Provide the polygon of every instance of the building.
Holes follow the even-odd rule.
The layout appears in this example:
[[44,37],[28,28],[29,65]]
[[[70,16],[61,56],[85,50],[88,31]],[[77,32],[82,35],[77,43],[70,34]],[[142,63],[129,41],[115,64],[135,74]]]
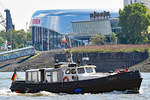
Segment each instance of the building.
[[91,36],[98,34],[102,34],[106,36],[107,37],[111,35],[112,33],[111,25],[110,20],[110,13],[108,12],[104,12],[106,11],[99,13],[94,11],[94,13],[90,13],[90,20],[84,21],[76,21],[72,22],[72,26],[75,38],[82,40],[87,40],[89,43],[90,41]]
[[124,0],[124,7],[130,4],[140,3],[143,4],[150,9],[150,0]]
[[107,35],[111,35],[112,32],[111,27],[110,20],[104,19],[106,20],[92,21],[78,21],[72,22],[73,30],[73,32],[79,34],[80,36],[84,35],[82,36],[87,35],[88,35],[92,36],[98,34],[98,33],[101,34]]
[[[32,30],[32,41],[33,45],[37,51],[38,50],[44,51],[53,49],[62,48],[62,46],[61,41],[64,36],[65,35],[69,33],[73,33],[73,31],[72,26],[73,26],[72,22],[83,21],[91,20],[90,19],[90,13],[94,12],[94,10],[78,10],[80,9],[75,10],[71,10],[67,9],[69,10],[40,10],[35,12],[32,16],[31,24],[30,26]],[[71,36],[72,46],[78,46],[83,44],[83,41],[82,41],[78,39],[73,36]],[[118,15],[118,13],[112,13],[111,12],[110,17],[117,17]]]
[[121,27],[119,25],[119,18],[112,18],[110,19],[112,32],[116,33],[120,33],[121,31]]
[[15,26],[13,24],[10,11],[9,9],[8,9],[3,10],[6,12],[6,23],[5,28],[6,32],[11,31],[9,30],[14,30],[15,28]]

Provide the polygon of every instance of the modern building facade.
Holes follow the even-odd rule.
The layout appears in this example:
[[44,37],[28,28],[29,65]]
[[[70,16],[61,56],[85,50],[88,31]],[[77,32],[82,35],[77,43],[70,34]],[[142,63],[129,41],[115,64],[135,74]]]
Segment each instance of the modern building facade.
[[110,20],[106,19],[105,20],[93,21],[80,21],[72,22],[73,30],[73,32],[77,33],[82,36],[82,35],[85,36],[83,35],[88,35],[92,36],[98,34],[98,33],[101,34],[107,35],[111,35],[112,32],[111,27]]
[[[83,21],[89,21],[90,19],[90,13],[94,12],[94,10],[81,10],[77,9],[79,10],[41,10],[37,11],[33,14],[31,22],[32,36],[32,42],[34,47],[38,50],[39,50],[43,51],[52,49],[61,48],[62,46],[61,41],[63,37],[69,33],[73,33],[73,31],[74,31],[72,26],[73,26],[72,22]],[[72,46],[78,46],[83,44],[81,40],[76,39],[75,37],[71,36]],[[116,17],[119,15],[116,13],[112,13],[111,12],[110,17]],[[95,23],[91,22],[89,23],[92,25]],[[97,26],[98,25],[101,23],[97,22]],[[96,26],[95,24],[95,28],[96,30]]]
[[146,6],[150,9],[150,0],[124,0],[124,7],[130,4],[140,3],[145,5]]
[[76,21],[72,22],[72,26],[75,38],[82,40],[88,40],[88,42],[90,42],[90,38],[94,35],[98,34],[102,34],[106,36],[110,36],[112,33],[111,25],[110,20],[110,13],[105,11],[103,12],[98,13],[100,12],[98,12],[90,13],[90,20],[84,21]]

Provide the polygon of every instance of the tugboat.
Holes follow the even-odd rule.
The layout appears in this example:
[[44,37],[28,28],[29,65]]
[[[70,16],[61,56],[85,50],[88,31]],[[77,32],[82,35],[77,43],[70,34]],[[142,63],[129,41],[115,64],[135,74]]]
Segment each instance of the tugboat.
[[41,91],[46,91],[56,93],[67,93],[71,94],[84,93],[93,93],[110,92],[116,90],[120,91],[124,91],[127,90],[131,92],[138,93],[142,80],[141,76],[139,72],[140,71],[127,71],[127,68],[125,71],[121,71],[109,73],[96,73],[95,68],[97,67],[94,65],[80,65],[76,63],[72,62],[59,62],[57,63],[56,63],[54,68],[48,68],[36,69],[26,70],[25,76],[26,76],[24,81],[20,81],[18,80],[14,81],[13,80],[10,88],[12,92],[23,93],[35,93]]
[[128,90],[129,92],[138,93],[139,91],[142,80],[141,76],[139,71],[128,71],[128,69],[126,69],[122,71],[118,70],[117,72],[100,73],[96,73],[96,69],[95,71],[96,66],[94,65],[85,64],[81,65],[78,61],[78,63],[73,62],[72,57],[72,53],[70,53],[69,60],[66,62],[59,62],[57,61],[54,67],[55,68],[46,68],[36,69],[26,70],[25,75],[25,80],[22,81],[16,80],[16,71],[15,73],[12,78],[13,78],[13,80],[10,88],[12,92],[23,93],[35,93],[41,91],[46,91],[56,93],[62,93],[75,94],[82,93],[80,94],[87,93],[95,93],[110,92],[115,90],[119,91],[123,91]]

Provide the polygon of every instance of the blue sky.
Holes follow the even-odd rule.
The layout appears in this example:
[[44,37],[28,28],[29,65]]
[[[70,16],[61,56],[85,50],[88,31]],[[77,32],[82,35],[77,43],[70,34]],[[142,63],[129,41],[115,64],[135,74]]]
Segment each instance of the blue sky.
[[[2,11],[5,9],[10,9],[12,15],[13,23],[14,23],[17,30],[20,29],[26,29],[26,24],[27,22],[30,23],[30,20],[32,15],[36,10],[55,9],[98,9],[102,10],[113,11],[117,12],[121,7],[122,10],[123,6],[123,0],[0,0],[0,10],[3,15],[5,15],[6,14]],[[28,23],[27,28],[29,25]]]

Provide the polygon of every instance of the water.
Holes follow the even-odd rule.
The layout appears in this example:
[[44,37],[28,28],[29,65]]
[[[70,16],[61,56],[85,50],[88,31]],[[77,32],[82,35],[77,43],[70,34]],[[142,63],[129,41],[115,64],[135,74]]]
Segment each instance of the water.
[[[67,94],[57,94],[43,91],[39,93],[32,94],[30,93],[22,94],[16,93],[12,93],[9,88],[11,84],[11,77],[13,73],[9,72],[0,72],[0,100],[32,100],[150,100],[150,73],[142,73],[143,80],[141,86],[140,93],[138,94],[127,94],[124,92],[115,91],[106,93],[92,94],[86,93],[88,94],[82,94],[76,95],[78,94],[73,95]],[[23,79],[24,73],[17,73],[19,77]]]

